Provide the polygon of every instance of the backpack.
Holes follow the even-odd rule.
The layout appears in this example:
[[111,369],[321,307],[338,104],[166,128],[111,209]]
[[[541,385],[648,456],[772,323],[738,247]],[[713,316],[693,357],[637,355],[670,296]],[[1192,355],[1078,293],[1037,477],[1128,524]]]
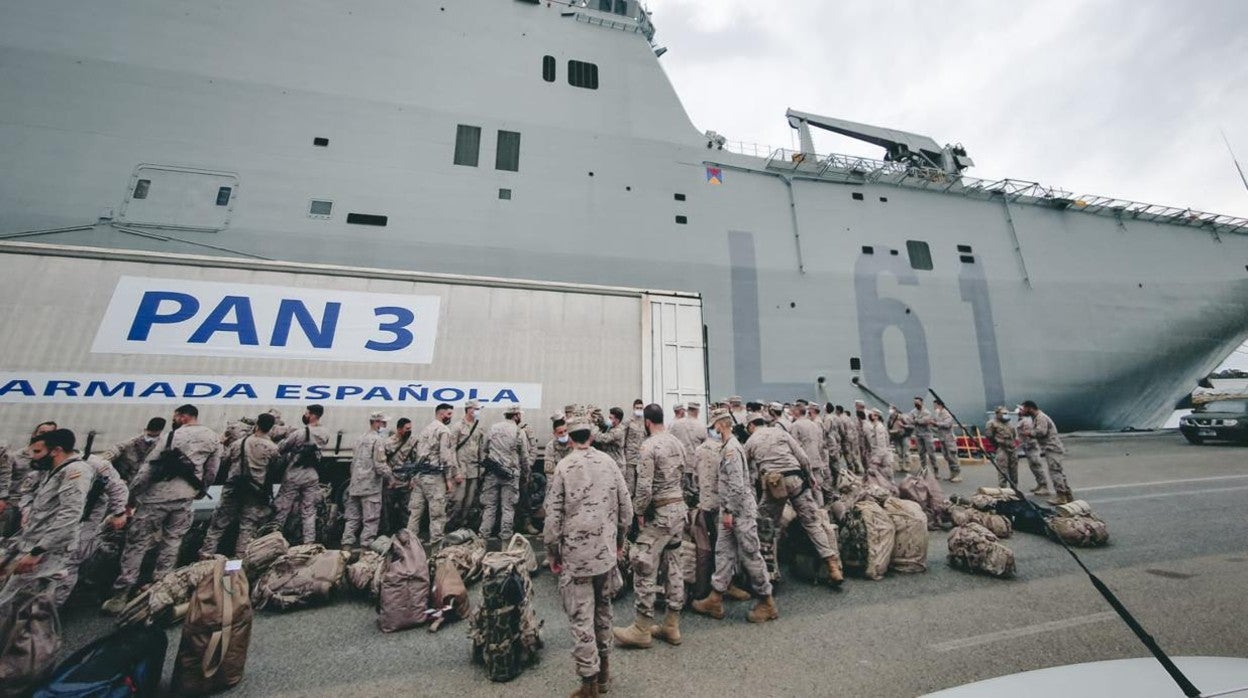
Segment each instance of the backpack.
[[962,502],[955,497],[955,503],[948,507],[948,512],[951,520],[956,527],[972,523],[982,526],[992,532],[996,537],[1001,539],[1008,538],[1012,535],[1013,527],[1011,520],[1006,516],[988,511],[984,511],[958,502]]
[[157,696],[167,648],[167,638],[164,630],[150,627],[123,628],[99,639],[80,649],[61,663],[48,681],[35,691],[32,698],[54,698],[71,696],[77,698],[121,698]]
[[61,627],[54,598],[55,580],[35,578],[23,583],[10,582],[4,598],[0,600],[0,696],[23,696],[42,680],[54,666],[55,658],[62,645]]
[[279,532],[275,531],[254,539],[249,544],[241,556],[249,576],[257,579],[271,567],[273,563],[288,553],[290,547],[284,536]]
[[947,542],[949,563],[953,567],[974,573],[977,572],[1001,578],[1013,576],[1016,570],[1014,552],[999,542],[997,537],[985,527],[973,522],[955,527],[951,532]]
[[1108,543],[1109,536],[1106,522],[1091,514],[1080,516],[1059,515],[1048,518],[1049,536],[1061,540],[1070,546],[1079,547],[1098,547]]
[[226,573],[226,559],[219,557],[214,560],[212,574],[204,578],[195,589],[182,631],[171,680],[171,692],[176,695],[207,695],[235,686],[242,680],[248,653],[253,613],[246,575],[240,565],[237,570]]
[[889,568],[895,572],[907,574],[927,572],[928,538],[928,519],[921,506],[916,502],[890,497],[882,506],[891,519],[895,530],[895,541]]
[[292,610],[309,606],[329,600],[343,582],[346,566],[346,554],[338,550],[326,550],[320,543],[292,546],[287,553],[276,560],[257,582],[255,587],[256,609],[270,608],[280,610]]
[[543,645],[540,636],[541,623],[537,619],[532,607],[532,590],[528,573],[515,555],[506,552],[487,554],[483,562],[487,573],[481,587],[482,602],[470,615],[470,636],[473,646],[473,661],[484,666],[488,679],[497,682],[509,681],[520,675],[526,667],[534,665],[540,660],[540,650]]
[[995,512],[1006,517],[1011,520],[1014,530],[1039,535],[1046,535],[1048,530],[1045,520],[1054,515],[1054,508],[1041,505],[1034,505],[1022,499],[1012,499],[997,502],[994,507]]
[[841,540],[843,562],[847,567],[860,569],[867,579],[880,580],[887,572],[891,562],[895,545],[895,531],[892,519],[874,497],[867,497],[854,505],[846,520],[845,533]]
[[205,578],[211,577],[216,561],[224,557],[217,556],[213,559],[200,561],[175,569],[153,584],[129,602],[116,621],[120,628],[135,625],[171,625],[182,619],[188,609],[192,594]]
[[928,520],[928,530],[936,530],[948,521],[947,500],[935,476],[927,468],[922,468],[918,473],[909,475],[902,480],[898,487],[900,498],[916,502],[921,506]]
[[426,613],[429,604],[430,578],[428,560],[419,539],[405,527],[395,534],[389,549],[383,558],[377,608],[378,612],[378,625],[381,631],[388,633],[407,629],[421,625],[430,620]]

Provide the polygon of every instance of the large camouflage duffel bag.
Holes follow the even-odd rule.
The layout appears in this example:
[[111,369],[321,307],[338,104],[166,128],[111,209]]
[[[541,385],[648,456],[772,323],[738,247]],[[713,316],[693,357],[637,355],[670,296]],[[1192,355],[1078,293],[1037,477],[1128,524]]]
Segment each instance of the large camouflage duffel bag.
[[484,666],[487,676],[491,681],[504,682],[514,679],[527,667],[534,665],[539,661],[543,643],[540,636],[541,623],[535,615],[532,604],[532,588],[522,550],[512,551],[510,545],[508,551],[487,554],[483,560],[484,578],[481,588],[482,601],[470,614],[469,634],[473,648],[473,661]]
[[898,486],[899,498],[919,503],[928,520],[927,526],[929,530],[937,530],[949,521],[948,510],[948,502],[935,476],[926,468],[922,468],[919,472],[906,476]]
[[128,603],[116,622],[122,627],[137,625],[171,625],[182,620],[187,612],[192,593],[204,579],[213,573],[216,559],[223,556],[217,556],[213,559],[201,561],[175,569],[154,583]]
[[1049,536],[1064,542],[1068,545],[1078,547],[1095,547],[1105,545],[1109,539],[1107,524],[1093,513],[1086,501],[1076,499],[1076,501],[1056,507],[1055,514],[1047,519]]
[[289,552],[290,546],[282,533],[275,531],[250,541],[242,557],[245,569],[249,579],[258,579],[277,560]]
[[883,507],[891,519],[895,532],[895,539],[890,566],[892,571],[906,574],[927,572],[928,538],[928,519],[921,506],[917,502],[891,497],[884,502]]
[[841,543],[841,557],[845,567],[860,570],[866,579],[877,580],[882,579],[889,569],[895,544],[895,529],[891,518],[873,495],[860,500],[847,515]]
[[997,537],[985,527],[973,522],[955,527],[951,532],[948,539],[948,559],[951,566],[967,571],[982,573],[997,577],[1010,577],[1016,572],[1014,554],[1009,548],[999,542]]
[[20,582],[15,580],[6,590],[6,595],[0,599],[0,696],[25,696],[54,669],[56,656],[61,648],[62,640],[61,626],[55,600],[55,581],[45,578],[29,578]]
[[948,509],[949,518],[955,526],[962,526],[972,522],[989,530],[997,537],[1003,539],[1011,537],[1013,530],[1011,519],[1003,515],[981,510],[968,505],[964,500],[955,499]]
[[[814,584],[825,585],[831,583],[827,565],[820,557],[813,543],[802,527],[800,521],[793,521],[786,531],[786,546],[792,549],[792,558],[789,563],[791,570],[796,578]],[[830,545],[839,551],[839,538],[837,525],[832,523],[826,510],[821,509],[816,513]]]
[[360,552],[358,559],[347,567],[346,576],[348,584],[352,589],[361,593],[372,600],[376,598],[380,588],[380,572],[383,558],[381,554],[370,550]]
[[256,609],[272,608],[278,610],[293,610],[328,601],[343,583],[346,567],[347,554],[339,550],[326,550],[321,544],[305,544],[291,547],[287,554],[276,560],[255,584],[254,595]]
[[394,535],[389,549],[383,558],[378,596],[378,627],[386,633],[408,629],[428,622],[430,572],[427,557],[417,536],[406,529],[401,529]]
[[473,532],[462,529],[447,535],[443,540],[442,547],[433,558],[435,568],[447,562],[454,565],[463,583],[469,585],[476,583],[483,575],[482,560],[486,552],[485,540]]

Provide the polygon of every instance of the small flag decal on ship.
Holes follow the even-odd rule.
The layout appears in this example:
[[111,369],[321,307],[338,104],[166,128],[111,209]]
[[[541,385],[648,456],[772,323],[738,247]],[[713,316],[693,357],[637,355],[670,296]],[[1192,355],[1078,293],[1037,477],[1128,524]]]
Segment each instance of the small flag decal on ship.
[[707,167],[706,170],[706,177],[708,184],[719,185],[723,183],[723,174],[721,168]]

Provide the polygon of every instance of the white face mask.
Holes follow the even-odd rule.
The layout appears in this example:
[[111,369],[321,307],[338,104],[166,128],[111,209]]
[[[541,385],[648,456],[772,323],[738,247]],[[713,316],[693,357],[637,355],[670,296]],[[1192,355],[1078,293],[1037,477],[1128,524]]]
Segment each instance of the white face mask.
[[644,413],[644,411],[639,409],[638,410],[634,410],[633,415],[636,417],[642,417]]
[[717,441],[723,440],[720,434],[717,430],[712,429],[708,431],[708,438]]
[[558,443],[562,444],[566,444],[569,440],[569,436],[565,435],[557,437],[557,439]]
[[156,439],[156,437],[147,436],[143,436],[143,441],[148,444],[149,444],[153,443]]

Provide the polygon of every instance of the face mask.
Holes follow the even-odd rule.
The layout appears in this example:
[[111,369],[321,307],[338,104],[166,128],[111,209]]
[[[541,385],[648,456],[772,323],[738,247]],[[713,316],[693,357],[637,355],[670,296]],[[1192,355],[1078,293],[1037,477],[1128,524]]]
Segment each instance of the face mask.
[[148,436],[143,436],[143,441],[148,444],[149,444],[153,443],[156,439],[156,437]]
[[52,456],[47,455],[42,458],[31,460],[31,468],[38,470],[50,470],[53,466]]
[[302,416],[301,420],[304,425],[309,425],[310,421],[308,415],[307,416],[306,414]]
[[857,411],[857,415],[859,419],[865,419],[867,414],[863,411]]
[[451,421],[451,417],[447,416],[448,417],[445,417],[440,420],[443,424],[447,424]]
[[644,413],[644,411],[639,409],[633,411],[633,415],[636,417],[642,417]]
[[569,436],[565,435],[557,437],[557,439],[558,443],[562,444],[566,444],[569,440]]
[[711,440],[718,441],[722,440],[720,433],[716,430],[708,430],[708,436]]
[[385,431],[385,426],[379,426],[375,431],[379,434],[383,434]]

